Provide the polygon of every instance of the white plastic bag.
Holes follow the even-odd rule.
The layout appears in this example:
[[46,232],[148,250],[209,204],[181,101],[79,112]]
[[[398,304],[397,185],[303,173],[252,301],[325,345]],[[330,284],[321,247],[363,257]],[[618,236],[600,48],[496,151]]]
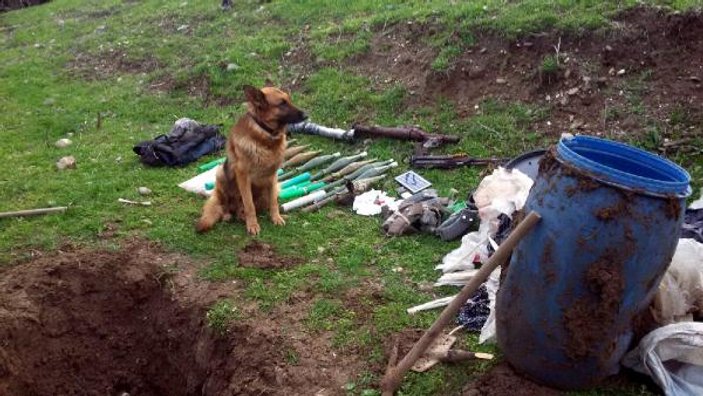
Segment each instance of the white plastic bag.
[[669,325],[656,329],[643,338],[637,348],[626,355],[623,359],[623,365],[650,376],[664,391],[667,396],[678,396],[703,395],[703,323],[697,322],[682,322]]
[[691,312],[703,312],[703,245],[693,239],[680,239],[671,263],[660,284],[651,306],[654,318],[659,324],[664,325],[681,321],[687,321],[692,319]]
[[487,257],[488,253],[486,245],[487,241],[487,235],[483,235],[478,232],[471,232],[462,237],[461,246],[444,256],[441,264],[437,265],[435,269],[441,270],[445,273],[466,270],[475,269],[474,262],[474,258],[478,255],[481,262]]
[[396,199],[388,196],[384,191],[374,190],[373,189],[355,197],[352,208],[357,214],[367,216],[372,216],[380,214],[384,205],[388,206],[391,211],[396,211],[398,207],[399,203]]
[[497,231],[499,224],[498,218],[501,213],[511,216],[516,210],[521,210],[527,199],[530,190],[534,182],[527,175],[516,169],[510,170],[500,167],[490,175],[485,177],[480,183],[473,195],[474,200],[481,220],[480,232],[482,228],[487,227],[486,231],[488,235],[494,235]]
[[489,304],[490,312],[487,320],[481,330],[479,338],[479,344],[482,344],[486,342],[492,343],[496,343],[496,314],[495,309],[496,299],[496,295],[500,285],[501,267],[497,267],[490,275],[486,283],[486,287],[489,298]]

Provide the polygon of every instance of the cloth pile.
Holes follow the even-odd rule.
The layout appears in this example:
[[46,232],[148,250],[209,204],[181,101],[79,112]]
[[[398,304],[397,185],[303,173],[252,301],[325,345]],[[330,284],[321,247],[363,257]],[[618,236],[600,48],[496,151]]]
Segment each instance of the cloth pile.
[[133,147],[133,151],[139,156],[142,163],[152,166],[182,166],[192,162],[204,155],[219,151],[225,146],[226,138],[220,132],[220,126],[212,125],[203,125],[191,119],[181,118],[175,122],[174,126],[167,135],[161,135],[151,140],[141,142]]

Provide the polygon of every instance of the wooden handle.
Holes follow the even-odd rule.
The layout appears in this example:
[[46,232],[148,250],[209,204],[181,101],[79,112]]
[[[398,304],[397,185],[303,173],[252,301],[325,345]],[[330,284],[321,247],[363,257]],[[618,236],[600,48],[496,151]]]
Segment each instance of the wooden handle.
[[542,217],[534,211],[522,220],[495,252],[463,288],[457,296],[444,310],[435,322],[399,363],[394,367],[389,367],[381,382],[382,396],[392,396],[399,386],[405,374],[422,355],[465,303],[496,268],[505,262],[517,244],[534,226]]
[[67,207],[55,207],[51,208],[45,208],[25,210],[16,211],[8,212],[4,212],[0,213],[0,218],[20,217],[46,214],[66,211]]

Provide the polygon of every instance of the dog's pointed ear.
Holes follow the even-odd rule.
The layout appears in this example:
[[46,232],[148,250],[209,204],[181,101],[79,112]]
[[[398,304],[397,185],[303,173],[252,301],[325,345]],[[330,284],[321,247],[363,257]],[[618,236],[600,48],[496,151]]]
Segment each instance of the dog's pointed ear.
[[264,93],[260,90],[250,85],[245,85],[243,88],[247,101],[256,107],[256,108],[261,109],[265,108],[268,104],[265,97]]
[[264,87],[274,87],[275,85],[273,81],[271,79],[267,78],[266,78],[265,82]]

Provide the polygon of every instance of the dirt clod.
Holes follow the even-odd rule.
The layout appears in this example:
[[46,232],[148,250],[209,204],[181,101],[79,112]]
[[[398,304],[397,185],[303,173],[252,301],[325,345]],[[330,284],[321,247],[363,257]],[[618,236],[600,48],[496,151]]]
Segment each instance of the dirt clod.
[[614,251],[608,251],[591,265],[586,273],[585,283],[592,295],[578,300],[564,312],[564,325],[569,335],[569,341],[566,347],[566,353],[571,359],[578,360],[591,355],[597,356],[603,361],[610,357],[609,355],[598,356],[602,352],[596,348],[607,340],[615,339],[615,335],[611,334],[614,324],[617,319],[620,306],[623,297],[624,281],[620,262],[622,255]]
[[539,385],[519,375],[506,363],[501,363],[464,388],[462,396],[504,396],[508,395],[515,396],[553,396],[562,395],[563,393],[555,389]]
[[257,241],[251,241],[244,249],[239,252],[238,256],[239,264],[244,267],[267,269],[276,269],[285,268],[300,264],[300,260],[298,259],[278,256],[271,245]]

